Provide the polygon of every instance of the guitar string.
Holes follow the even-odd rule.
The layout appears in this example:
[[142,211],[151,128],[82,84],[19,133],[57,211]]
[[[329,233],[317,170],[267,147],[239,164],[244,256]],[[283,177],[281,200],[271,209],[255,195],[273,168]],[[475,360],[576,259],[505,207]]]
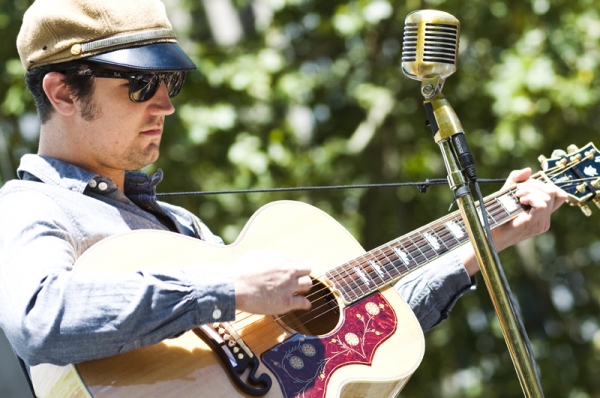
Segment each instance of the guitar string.
[[[379,250],[388,259],[387,263],[394,265],[394,261],[390,259],[385,253],[385,251],[396,242],[396,243],[410,234],[397,238],[397,239],[372,250],[352,260],[335,268],[339,268],[344,266],[351,262],[359,262],[362,257],[370,254],[374,251]],[[412,233],[417,234],[422,230],[433,229],[435,225],[447,220],[456,219],[457,211],[440,219],[435,222],[422,227]],[[501,209],[501,205],[496,202],[494,196],[487,198],[489,202],[493,203],[493,206],[487,205],[488,213],[492,213],[496,211],[496,209]],[[432,257],[438,257],[446,253],[446,251],[440,253],[436,252],[435,256],[424,256],[427,260],[431,260],[436,259]],[[445,236],[442,236],[445,242],[449,242],[446,236],[453,236],[445,227]],[[320,290],[314,291],[306,297],[308,298],[316,294],[328,289],[326,287]],[[456,246],[461,245],[467,241],[463,242],[457,239],[455,240],[458,242],[451,246]],[[505,195],[505,194],[510,191],[502,191],[495,195],[499,196]],[[417,246],[424,247],[423,244],[414,243],[412,245],[416,250]],[[361,266],[365,264],[364,260],[358,264]],[[407,271],[412,271],[411,267],[407,267]],[[402,275],[408,272],[400,272],[399,275]],[[395,279],[398,275],[394,276],[389,279]],[[371,290],[372,289],[368,289],[370,294]],[[417,266],[421,266],[420,262]],[[413,262],[417,262],[414,259]],[[351,277],[351,274],[347,274]],[[404,243],[402,246],[405,247]],[[423,243],[428,244],[423,241]],[[412,257],[417,257],[413,255]],[[452,247],[453,251],[454,247]]]
[[[365,255],[359,257],[353,260],[350,261],[353,262],[357,262],[360,267],[364,268],[365,264],[365,260],[361,258],[364,257],[368,255],[374,251],[379,249],[384,255],[387,259],[387,263],[392,264],[392,267],[395,267],[394,262],[395,261],[388,259],[390,258],[385,255],[384,249],[383,251],[382,248],[386,249],[390,247],[392,242],[390,242],[390,244],[383,245],[378,248],[372,250],[372,251],[365,253]],[[398,271],[398,275],[394,276],[395,277],[389,277],[390,281],[385,282],[382,284],[378,284],[380,285],[379,287],[391,282],[391,281],[392,280],[397,278],[397,276],[400,275],[401,276],[413,270],[409,267],[405,267],[408,269],[405,271],[399,272]],[[324,291],[328,290],[327,287],[322,288],[322,289],[314,291],[308,295],[307,296],[309,299],[317,294],[321,293]],[[428,257],[438,257],[444,254],[445,254],[445,252],[443,253],[438,253],[437,252],[435,256],[427,256],[427,260],[432,260]],[[464,243],[456,239],[456,243],[454,245],[458,246]],[[455,214],[454,213],[444,218],[447,219],[454,218]],[[313,307],[313,311],[320,309],[323,306],[318,306],[320,307]],[[367,288],[368,291],[367,294],[371,293],[374,290],[370,288]],[[382,262],[380,257],[376,257],[378,261]],[[447,234],[445,235],[449,235],[452,233],[448,232],[444,232]],[[349,273],[350,279],[354,277],[350,274]],[[417,264],[414,268],[421,265],[422,264]],[[423,229],[427,229],[426,225]],[[447,240],[444,236],[443,239]],[[243,320],[245,319],[239,319],[241,320],[239,321]],[[423,246],[422,243],[421,246]],[[346,263],[347,264],[351,262]],[[362,290],[361,293],[363,293]],[[454,248],[453,246],[452,249]],[[389,276],[389,271],[388,274]],[[371,274],[373,273],[368,273]],[[326,305],[328,304],[323,304]]]
[[[491,199],[493,206],[487,206],[487,212],[491,217],[494,224],[499,225],[499,223],[494,218],[500,214],[503,218],[507,215],[503,214],[506,210],[501,206],[503,205],[497,203],[498,198],[505,196],[506,192],[497,194],[485,199],[487,203]],[[426,244],[424,245],[420,243],[412,242],[411,245],[418,249],[424,248],[428,252],[435,252],[434,257],[439,256],[444,254],[444,251],[438,251],[433,249],[430,245]],[[435,223],[425,227],[419,229],[412,235],[418,236],[420,232],[429,229],[435,230],[436,225],[440,226],[441,222],[437,221]],[[389,248],[389,243],[388,245],[377,248],[366,254],[369,255],[373,255],[372,253],[378,249],[387,259],[386,251],[381,249],[382,247],[385,249]],[[351,274],[355,273],[345,264],[345,270],[352,280],[356,281],[360,280]],[[571,185],[582,180],[583,179],[578,179],[574,180],[571,180],[567,183],[562,183],[563,186]],[[425,253],[420,250],[427,261],[430,257]],[[446,244],[448,241],[443,235],[441,241]],[[362,287],[365,285],[359,282],[358,285],[362,294]],[[395,265],[393,259],[391,262],[388,257],[388,262]],[[446,231],[444,235],[451,236],[451,234]],[[459,246],[464,242],[459,242],[454,246]],[[370,294],[371,291],[368,287],[367,290]],[[360,261],[357,259],[353,260],[353,262]],[[546,173],[551,177],[552,177],[551,173]],[[536,176],[539,180],[542,176]],[[518,203],[518,200],[515,196],[515,199]],[[515,216],[512,213],[511,218]],[[585,178],[589,180],[593,178]],[[410,233],[407,237],[411,237]],[[379,259],[382,257],[377,257],[375,258]],[[508,192],[513,194],[515,192]],[[417,266],[421,266],[418,263]],[[501,220],[504,221],[509,221],[507,220]],[[398,239],[405,238],[402,237]],[[364,261],[361,263],[364,264]]]
[[[511,190],[506,190],[504,191],[499,193],[491,196],[491,197],[485,199],[486,202],[490,202],[490,201],[494,204],[491,206],[487,205],[488,209],[488,213],[492,215],[492,219],[494,217],[493,216],[498,214],[499,209],[501,213],[506,211],[502,209],[502,205],[497,202],[497,198],[498,198],[508,193],[512,193]],[[311,312],[315,312],[317,310],[321,309],[323,305],[327,305],[328,304],[324,304],[322,305],[314,308],[301,316],[305,317],[310,316]],[[320,292],[319,290],[314,292],[307,296],[307,298],[311,297]],[[457,242],[456,246],[458,246],[462,244],[458,239]],[[436,253],[436,257],[444,254],[446,253]],[[368,294],[375,290],[372,290],[368,288],[367,289]],[[510,214],[510,217],[513,218],[517,214]],[[277,320],[281,320],[281,317],[285,316],[285,314],[276,319]],[[426,228],[430,226],[427,226],[420,229],[425,230]],[[381,247],[389,247],[389,245],[385,245]],[[240,319],[235,322],[239,322],[244,319]],[[327,290],[327,286],[325,288],[320,290]],[[361,264],[365,264],[364,259]],[[371,252],[365,254],[369,254],[373,252],[372,250]],[[361,289],[361,293],[365,293]],[[447,235],[451,235],[450,234],[446,232]],[[356,259],[352,261],[359,261]],[[351,262],[347,262],[349,263],[343,264],[346,265]],[[314,319],[314,317],[309,320],[309,321],[313,319]],[[355,278],[350,275],[352,278],[357,279]],[[363,256],[362,256],[358,258],[365,257]],[[437,223],[439,226],[439,221]],[[455,214],[450,215],[454,216]],[[454,218],[452,217],[447,217],[450,218]],[[393,260],[391,263],[393,264]],[[432,225],[435,226],[435,224]],[[432,227],[429,228],[432,229]],[[417,265],[420,266],[420,264]]]
[[[298,319],[302,320],[302,318],[308,318],[308,322],[313,321],[317,318],[321,316],[325,315],[331,310],[335,311],[338,308],[333,308],[324,312],[320,311],[323,306],[327,306],[328,302],[321,305],[313,308],[307,312],[299,316]],[[453,213],[443,219],[450,219],[455,218],[456,214]],[[279,321],[287,315],[285,314],[273,319],[275,321]],[[248,318],[248,317],[236,320],[233,324],[239,323]],[[494,196],[490,198],[485,198],[492,201],[492,203],[496,203]],[[260,329],[251,332],[246,334],[246,338],[252,333],[260,331]],[[317,291],[310,294],[307,298],[314,295],[321,291]],[[299,326],[303,326],[307,323],[303,320]],[[500,204],[495,204],[495,207],[500,208]],[[317,311],[321,314],[315,316],[314,315]],[[489,212],[492,212],[492,206],[489,206],[490,210]],[[374,290],[369,289],[369,294]],[[244,328],[245,328],[251,325],[245,325]],[[462,244],[459,240],[458,245]],[[510,191],[507,191],[502,194],[505,194]],[[328,290],[326,288],[320,290]],[[241,332],[242,328],[239,329]],[[410,271],[412,269],[407,269]]]
[[[504,190],[485,198],[486,208],[488,214],[493,213],[499,210],[505,211],[497,199],[508,194],[514,194],[517,188],[516,186]],[[315,316],[313,314],[317,311],[328,305],[328,303],[326,303],[309,310],[305,313],[298,316],[298,319],[313,316],[306,322],[301,323],[295,328],[306,326],[307,322],[311,322],[320,317],[325,315],[329,312],[338,310],[339,306],[322,311],[319,311],[319,314]],[[250,335],[260,331],[265,327],[270,326],[278,321],[281,321],[287,314],[277,316],[273,316],[270,322],[271,325],[264,325],[257,329],[245,334],[244,338],[248,338]],[[590,178],[571,180],[564,182],[560,182],[556,185],[560,187],[572,187],[575,183],[587,180],[595,179],[591,177]],[[417,231],[424,230],[431,225],[439,224],[441,220],[454,218],[453,216],[458,212],[453,212],[453,213],[436,221],[418,229]],[[266,316],[252,314],[248,314],[245,318],[237,319],[229,324],[235,328],[235,324],[239,324],[243,321],[248,319],[253,316],[262,316],[263,318],[259,320],[262,321]],[[359,257],[359,259],[372,252],[383,247],[389,247],[392,242],[397,241],[405,237],[405,235],[387,244],[370,251]],[[312,292],[305,297],[312,298],[317,294],[329,290],[326,285],[323,289]],[[519,207],[518,211],[514,213],[509,213],[509,220],[515,217],[523,211],[523,207]],[[239,332],[251,326],[258,321],[252,321],[254,322],[235,330]],[[543,179],[543,175],[540,172],[531,178]],[[549,178],[552,178],[553,171],[550,170],[545,173]],[[335,268],[343,267],[352,261],[356,261],[358,259],[354,259]],[[362,295],[353,301],[354,303],[366,295]],[[555,171],[558,173],[564,173],[564,169]],[[459,242],[452,250],[463,244]],[[255,347],[260,350],[265,344]],[[384,287],[387,283],[381,284],[378,288]],[[488,207],[487,202],[492,202],[492,205]],[[369,294],[376,290],[368,290],[368,294]],[[238,311],[236,315],[243,313],[242,311]],[[316,279],[324,277],[325,273]],[[574,165],[564,168],[568,169],[574,166]],[[422,265],[418,264],[416,268],[420,267]],[[445,252],[438,255],[439,256],[445,254]],[[403,272],[399,274],[403,277]],[[316,300],[310,302],[312,303],[316,302]]]
[[[309,321],[313,321],[318,318],[322,316],[326,315],[327,311],[325,312],[320,314],[309,319]],[[268,344],[269,343],[264,343],[266,344],[259,345],[255,348],[259,350],[260,350]],[[303,317],[307,317],[311,314],[309,313],[305,314],[303,314]],[[245,337],[246,339],[253,332],[249,332]],[[271,324],[275,323],[272,321],[276,320],[275,321],[278,319],[272,319],[271,322]],[[337,310],[337,308],[333,308],[330,310]],[[300,326],[302,325],[301,323]]]
[[[487,213],[491,217],[494,224],[498,224],[494,217],[499,215],[506,216],[501,213],[504,213],[505,209],[503,209],[501,204],[496,203],[497,199],[505,195],[497,194],[490,197],[493,202],[493,206],[491,207],[488,206]],[[426,252],[435,252],[434,258],[436,256],[442,255],[444,251],[439,252],[434,248],[427,244],[423,245],[419,242],[419,243],[412,241],[411,245],[421,252],[426,260],[429,260],[429,256],[420,249],[425,248]],[[435,232],[435,227],[440,225],[440,221],[436,221],[436,222],[420,229],[415,232],[412,236],[416,236],[418,240],[422,240],[423,237],[419,237],[419,233],[425,230],[431,229]],[[354,273],[350,267],[346,265],[344,269],[353,281],[359,281],[359,279],[352,275]],[[590,179],[598,180],[592,177],[591,178],[577,179],[571,180],[566,184],[563,183],[563,186],[571,185],[577,182],[581,182],[583,180],[592,180]],[[443,235],[441,238],[442,243],[447,243],[448,241]],[[361,291],[364,284],[355,282]],[[383,255],[387,258],[386,250],[379,250]],[[378,249],[375,249],[366,254],[375,256],[372,253]],[[574,166],[579,161],[575,161],[573,165],[567,168],[568,169]],[[389,257],[387,261],[395,266],[394,261],[389,261]],[[385,249],[389,248],[390,244],[386,246],[381,246]],[[445,235],[452,235],[448,233],[446,228],[443,229],[446,230]],[[546,174],[552,178],[551,172]],[[543,177],[542,176],[534,176],[539,179]],[[360,260],[356,259],[351,262],[357,262]],[[367,286],[367,290],[370,294],[371,291]],[[559,172],[563,173],[565,171],[560,169]],[[356,293],[354,288],[350,288],[353,290],[353,293]],[[411,238],[410,234],[405,237]],[[487,203],[490,200],[485,199]],[[458,246],[463,242],[459,242]],[[375,258],[380,259],[380,256]],[[514,199],[518,202],[517,198]],[[417,263],[421,263],[418,260]],[[412,252],[409,253],[412,255]]]
[[[336,307],[324,312],[322,312],[315,316],[309,317],[309,322],[317,319],[325,315],[330,311],[335,311],[339,309]],[[255,350],[261,350],[265,347],[271,346],[270,343],[265,343],[256,346]],[[281,319],[281,317],[277,318],[273,317],[270,322],[270,325],[265,326],[271,326]],[[260,329],[247,333],[243,338],[247,338],[255,332],[260,331]],[[303,314],[302,317],[306,317],[310,315],[310,311],[309,313]],[[306,323],[302,323],[297,327],[301,326],[306,325]],[[287,333],[294,334],[295,331],[290,333],[288,329]],[[564,187],[570,184],[563,184]],[[290,329],[289,325],[285,325],[289,328]],[[279,333],[281,336],[281,331]],[[251,325],[247,325],[247,327]],[[286,329],[285,327],[282,329]]]
[[[444,235],[437,234],[441,239],[448,250],[444,250],[439,252],[430,248],[427,250],[436,253],[431,257],[434,259],[446,253],[446,252],[455,249],[451,246],[459,246],[466,242],[462,242],[454,237],[448,230],[447,228],[444,228]],[[350,261],[341,267],[347,266],[351,263],[358,263],[360,268],[364,269],[366,264],[365,259],[367,255],[373,255],[379,262],[382,258],[371,254],[375,251],[380,251],[387,260],[386,262],[395,267],[393,260],[390,260],[385,251],[390,247],[392,242],[389,244],[383,245],[366,253],[356,259]],[[491,207],[488,203],[487,210],[496,223],[495,219],[499,213],[503,213],[506,217],[506,210],[503,209],[501,204],[498,203],[497,198],[511,191],[506,191],[492,196],[486,199],[487,202],[492,202]],[[454,213],[446,217],[442,218],[440,223],[439,220],[429,225],[423,227],[412,234],[417,236],[422,229],[424,231],[428,229],[435,231],[435,227],[444,221],[444,218],[449,219],[455,218],[456,214]],[[357,285],[361,291],[361,296],[364,296],[363,286],[367,291],[367,295],[375,291],[362,283]],[[309,298],[325,290],[329,290],[326,286],[323,289],[314,291],[305,297]],[[448,236],[452,236],[452,240],[456,240],[456,243],[450,245],[453,249],[448,249]],[[323,306],[314,307],[302,316],[306,317],[311,311],[314,312],[318,310]],[[356,281],[357,279],[354,272],[346,272],[350,278]],[[372,276],[373,272],[366,271],[371,281],[375,282]],[[430,256],[423,252],[423,254],[426,260],[431,261]],[[385,280],[383,284],[375,284],[379,287],[391,282]],[[414,268],[420,267],[422,262],[419,262]],[[398,273],[401,276],[407,272],[405,271]],[[419,243],[414,243],[414,245],[424,247]],[[412,271],[411,267],[406,267],[408,271]],[[390,279],[394,279],[399,275],[397,275]],[[245,319],[241,319],[235,322],[239,322]],[[515,215],[508,215],[513,217]],[[397,240],[403,239],[402,237]]]
[[[375,250],[379,250],[387,260],[385,263],[391,264],[393,270],[397,271],[395,262],[389,258],[386,251],[390,246],[389,244],[375,249],[371,251],[366,253],[365,255],[374,255],[372,254]],[[490,208],[489,205],[487,211],[493,218],[496,213],[496,209],[501,209],[501,205],[496,205],[496,199],[504,194],[503,192],[499,192],[496,196],[491,198],[496,208]],[[446,227],[443,230],[444,235],[441,236],[441,240],[445,246],[447,241],[446,236],[453,236]],[[422,245],[416,244],[414,242],[410,245],[418,250],[420,249],[418,248],[423,246]],[[350,277],[351,280],[355,282],[356,278],[352,276],[353,272],[348,274],[347,270],[343,269]],[[321,292],[321,290],[326,290],[329,288],[325,287],[325,288],[314,292],[310,294],[313,295]],[[455,246],[457,247],[463,244],[459,239]],[[381,262],[381,257],[373,256],[380,262]],[[434,223],[431,228],[435,233],[435,224]],[[445,252],[442,253],[436,253],[436,257],[437,256],[445,254]],[[362,263],[358,263],[362,267],[360,268],[364,268],[364,261]],[[413,258],[415,257],[410,250],[409,253]],[[425,259],[428,259],[428,255],[424,255]],[[373,292],[367,288],[368,293]],[[409,266],[407,271],[412,271]],[[386,272],[389,276],[389,272],[386,268]],[[404,237],[397,238],[398,241]],[[402,247],[405,247],[405,244],[401,244]],[[357,259],[353,259],[354,262],[358,261]],[[399,274],[400,275],[404,274],[401,271]],[[426,226],[421,229],[427,229]],[[551,171],[546,174],[550,175]],[[447,250],[450,251],[454,249],[454,248]],[[369,272],[369,276],[373,273]],[[421,265],[417,264],[417,267]],[[307,298],[311,296],[309,295]],[[394,277],[391,278],[394,279]],[[361,291],[362,294],[362,288]]]

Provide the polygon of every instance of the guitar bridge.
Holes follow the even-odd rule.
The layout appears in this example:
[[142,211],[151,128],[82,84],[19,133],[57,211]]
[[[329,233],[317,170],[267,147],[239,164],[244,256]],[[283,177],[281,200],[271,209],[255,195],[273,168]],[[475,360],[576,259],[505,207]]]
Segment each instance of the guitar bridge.
[[[214,323],[210,325],[203,325],[193,329],[194,333],[206,343],[220,359],[231,379],[240,390],[249,395],[254,396],[264,396],[270,390],[272,383],[271,377],[264,373],[258,377],[255,376],[259,365],[259,360],[246,345],[233,328],[226,323]],[[245,370],[249,370],[247,380],[242,380],[241,376],[247,371]]]

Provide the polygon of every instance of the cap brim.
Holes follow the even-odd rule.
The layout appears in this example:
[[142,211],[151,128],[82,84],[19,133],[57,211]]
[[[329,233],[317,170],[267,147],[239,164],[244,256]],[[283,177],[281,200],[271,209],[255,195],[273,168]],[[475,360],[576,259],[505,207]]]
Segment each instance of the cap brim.
[[177,44],[168,43],[158,43],[121,49],[92,56],[86,59],[94,62],[119,67],[138,70],[161,71],[195,70],[196,66]]

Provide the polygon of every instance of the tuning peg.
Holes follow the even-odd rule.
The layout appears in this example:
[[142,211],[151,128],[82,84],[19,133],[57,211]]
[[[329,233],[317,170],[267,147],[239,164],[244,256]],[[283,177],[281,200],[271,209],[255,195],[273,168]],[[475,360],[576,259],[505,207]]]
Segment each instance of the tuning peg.
[[567,154],[564,150],[557,149],[552,152],[552,158],[560,158],[568,155]]
[[539,163],[540,162],[542,169],[542,170],[546,171],[548,168],[548,162],[547,158],[544,155],[540,155],[538,158]]
[[594,198],[593,201],[596,205],[599,209],[600,207],[600,198]]
[[586,205],[582,204],[579,204],[579,206],[584,215],[587,217],[591,216],[592,212],[590,208]]
[[577,152],[579,149],[576,145],[572,144],[567,147],[567,151],[569,154]]
[[585,193],[587,187],[587,183],[583,182],[585,183],[580,184],[575,187],[577,191],[578,192],[582,194]]

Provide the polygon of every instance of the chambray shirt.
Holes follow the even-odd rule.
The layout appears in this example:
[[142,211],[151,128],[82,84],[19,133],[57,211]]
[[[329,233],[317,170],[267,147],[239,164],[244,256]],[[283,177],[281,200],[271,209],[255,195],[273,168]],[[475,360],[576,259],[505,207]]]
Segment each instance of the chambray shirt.
[[[170,230],[165,224],[183,234],[218,244],[224,243],[192,214],[181,208],[156,200],[156,187],[163,177],[160,170],[152,176],[137,172],[127,172],[123,195],[110,179],[51,158],[25,154],[17,172],[20,180],[9,181],[0,191],[0,325],[16,352],[30,366],[43,363],[62,365],[115,355],[142,346],[154,344],[204,323],[234,320],[235,304],[233,277],[221,268],[209,269],[197,267],[178,268],[176,255],[173,259],[175,269],[129,272],[71,272],[76,261],[86,249],[106,237],[138,229]],[[457,299],[475,285],[455,255],[449,254],[401,280],[397,287],[417,316],[424,330],[428,330],[445,318]],[[144,247],[131,247],[133,252]]]

